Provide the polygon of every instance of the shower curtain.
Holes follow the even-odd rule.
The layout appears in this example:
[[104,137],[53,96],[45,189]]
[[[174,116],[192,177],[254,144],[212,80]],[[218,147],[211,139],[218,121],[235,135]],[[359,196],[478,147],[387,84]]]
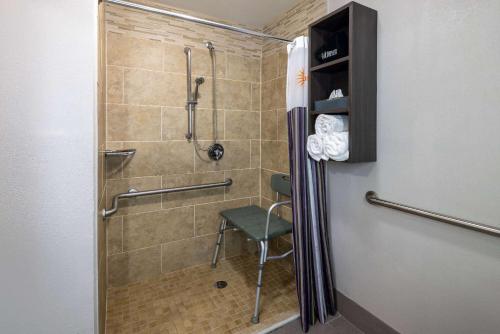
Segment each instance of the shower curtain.
[[328,316],[336,313],[332,265],[330,257],[329,233],[327,223],[325,183],[325,161],[317,162],[309,158],[306,149],[306,144],[308,131],[307,94],[308,52],[308,42],[307,37],[297,37],[288,47],[287,95],[290,171],[292,187],[293,234],[294,255],[298,297],[302,328],[306,333],[318,318],[322,323],[326,322]]

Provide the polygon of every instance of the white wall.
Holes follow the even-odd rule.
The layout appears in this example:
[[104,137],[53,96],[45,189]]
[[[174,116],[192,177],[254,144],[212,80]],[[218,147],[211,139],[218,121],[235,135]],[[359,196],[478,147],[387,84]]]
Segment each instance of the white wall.
[[[500,239],[368,204],[363,200],[366,190],[376,190],[382,198],[499,226],[500,186],[500,2],[496,0],[358,0],[363,4],[378,10],[378,159],[377,163],[350,165],[337,163],[329,165],[329,180],[332,236],[337,285],[339,290],[402,333],[465,333],[500,333]],[[345,0],[329,0],[329,12],[344,4]]]
[[13,1],[0,1],[0,42],[0,142],[1,148],[0,177],[0,333],[10,334],[31,333],[95,333],[95,247],[94,242],[96,171],[95,119],[97,40],[97,0],[40,1],[17,0]]

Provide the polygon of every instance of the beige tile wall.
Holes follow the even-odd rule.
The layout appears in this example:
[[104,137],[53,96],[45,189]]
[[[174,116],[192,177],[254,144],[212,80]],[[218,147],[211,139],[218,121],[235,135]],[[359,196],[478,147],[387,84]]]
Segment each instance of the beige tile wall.
[[[110,285],[115,286],[152,278],[161,274],[210,261],[219,222],[218,211],[226,209],[260,202],[260,156],[261,148],[260,95],[262,42],[256,38],[136,11],[112,5],[106,5],[107,56],[107,149],[136,148],[138,153],[130,160],[107,159],[106,205],[110,206],[113,195],[134,188],[140,190],[216,182],[232,177],[234,184],[228,189],[214,189],[131,199],[121,202],[122,207],[108,222],[108,280]],[[225,148],[225,157],[218,163],[207,161],[206,152],[196,153],[195,146],[184,139],[187,124],[186,101],[186,63],[183,48],[188,45],[193,51],[193,75],[206,77],[200,89],[200,99],[196,114],[196,127],[200,147],[207,148],[213,137],[214,102],[211,90],[214,84],[209,54],[203,42],[212,40],[217,50],[216,84],[217,136]],[[235,232],[228,232],[221,257],[235,256],[252,249],[244,237]]]
[[[286,104],[287,53],[285,44],[270,41],[266,41],[263,47],[262,68],[262,93],[261,130],[261,205],[266,208],[275,200],[275,196],[270,187],[270,178],[273,173],[289,173],[288,143]],[[269,34],[292,39],[301,35],[307,35],[307,28],[309,24],[327,13],[326,0],[307,0],[302,1],[279,17],[271,24],[265,27],[264,31]],[[291,241],[289,236],[279,239],[272,245],[281,252],[291,249]],[[291,208],[285,207],[281,212],[284,218],[291,221]]]

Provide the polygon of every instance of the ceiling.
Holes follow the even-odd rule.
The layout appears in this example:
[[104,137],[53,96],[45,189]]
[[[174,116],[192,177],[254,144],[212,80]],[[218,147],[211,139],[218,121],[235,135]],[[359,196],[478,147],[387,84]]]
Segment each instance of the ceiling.
[[154,2],[176,7],[182,9],[190,10],[216,18],[254,27],[257,28],[262,28],[276,17],[288,10],[302,0],[211,0],[154,0]]

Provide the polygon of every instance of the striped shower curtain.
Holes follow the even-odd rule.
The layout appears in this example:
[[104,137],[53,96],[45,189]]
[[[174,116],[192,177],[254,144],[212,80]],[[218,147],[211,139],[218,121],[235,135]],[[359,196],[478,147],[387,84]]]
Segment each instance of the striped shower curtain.
[[329,237],[326,204],[325,179],[325,161],[317,162],[309,158],[306,149],[308,130],[307,95],[307,90],[304,81],[300,80],[303,73],[307,73],[307,37],[299,37],[289,47],[287,92],[290,172],[292,187],[293,234],[294,258],[301,322],[303,331],[307,332],[317,319],[322,323],[326,322],[328,316],[336,313],[333,274],[330,252]]

